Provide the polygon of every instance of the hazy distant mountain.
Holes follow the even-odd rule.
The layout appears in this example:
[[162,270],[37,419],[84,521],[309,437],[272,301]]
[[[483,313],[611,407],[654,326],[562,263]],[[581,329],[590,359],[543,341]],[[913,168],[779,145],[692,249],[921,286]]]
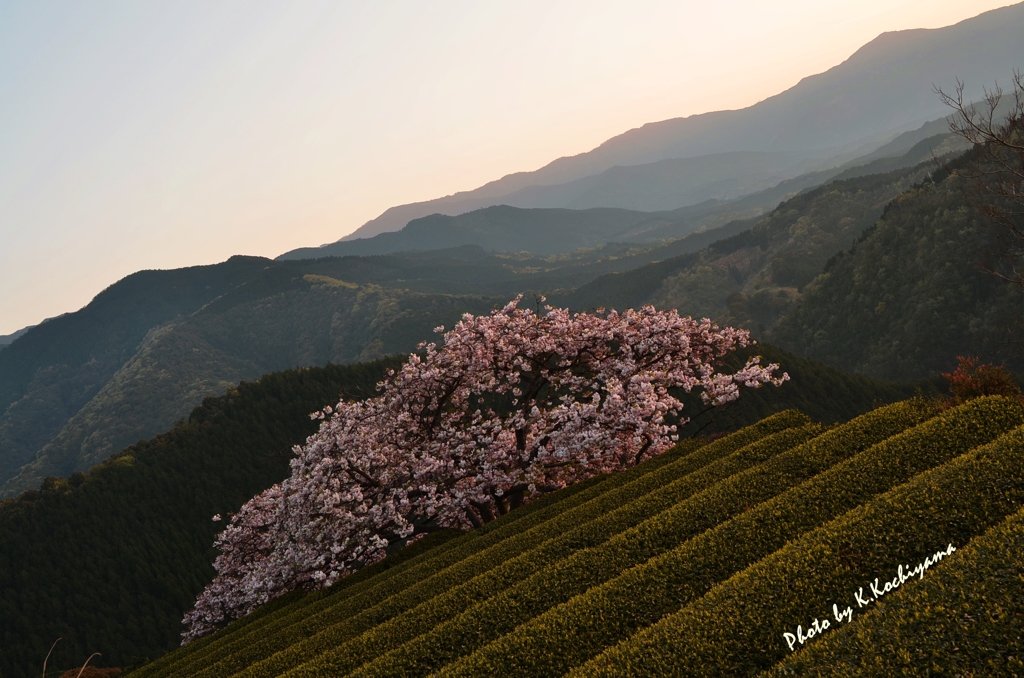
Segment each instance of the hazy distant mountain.
[[[968,145],[961,138],[949,133],[947,121],[943,118],[906,133],[868,155],[829,170],[809,173],[781,182],[770,188],[730,201],[706,200],[698,204],[670,211],[650,212],[610,208],[572,209],[546,208],[519,208],[506,205],[491,206],[455,216],[436,214],[414,220],[399,231],[379,234],[375,237],[341,241],[318,248],[300,248],[279,256],[278,260],[308,259],[331,256],[366,256],[418,250],[425,251],[473,245],[490,251],[526,251],[541,255],[551,255],[613,242],[658,242],[718,228],[731,221],[754,218],[768,213],[784,200],[835,178],[849,178],[910,167],[936,155],[965,150]],[[600,175],[574,183],[590,183],[598,197],[604,176],[619,169],[625,174],[635,170],[641,184],[646,169],[655,165],[682,164],[687,161],[670,160],[634,168],[616,168]],[[926,136],[937,128],[943,133]],[[657,187],[660,177],[650,183]]]
[[[969,96],[980,95],[981,86],[1009,78],[1014,68],[1024,68],[1024,3],[988,12],[950,27],[884,33],[837,66],[821,74],[808,77],[789,90],[742,110],[714,112],[647,124],[606,141],[592,151],[559,159],[536,171],[515,173],[475,189],[434,200],[393,207],[343,239],[367,238],[382,232],[397,231],[414,219],[437,213],[455,215],[500,203],[526,207],[622,207],[645,210],[667,209],[664,190],[651,191],[650,202],[643,201],[643,190],[619,190],[625,184],[604,182],[600,193],[572,183],[617,168],[639,166],[671,159],[690,158],[695,182],[680,176],[680,183],[669,192],[681,201],[670,206],[677,207],[714,197],[724,197],[736,187],[724,180],[731,170],[737,179],[765,187],[807,171],[814,162],[843,161],[868,151],[896,135],[946,113],[932,86],[953,89],[957,77],[967,82]],[[712,186],[699,186],[701,171],[709,163],[718,163],[722,194],[716,196]],[[735,155],[728,170],[726,154],[769,153],[759,171],[752,174],[745,155]],[[623,171],[620,177],[627,185],[637,172]],[[679,174],[678,166],[670,164],[664,169]],[[624,202],[616,202],[616,190]]]
[[323,248],[302,248],[277,257],[282,260],[312,258],[328,256],[375,255],[414,250],[432,250],[469,245],[476,245],[490,251],[528,251],[540,254],[550,254],[599,245],[614,240],[624,232],[646,222],[661,224],[671,222],[675,216],[670,213],[658,214],[617,209],[570,210],[566,209],[522,209],[499,204],[453,217],[437,214],[413,220],[400,231],[380,234],[372,238],[339,242]]
[[849,157],[836,158],[828,154],[751,152],[729,152],[692,158],[670,159],[634,166],[615,166],[600,173],[563,184],[548,186],[531,186],[502,197],[499,204],[525,208],[584,209],[605,207],[650,212],[669,211],[711,200],[729,200],[775,186],[781,181],[809,171],[835,166]]
[[879,218],[892,199],[929,176],[934,167],[929,162],[897,171],[830,182],[786,201],[751,228],[727,234],[699,250],[664,259],[626,271],[604,275],[565,294],[550,294],[552,304],[581,311],[600,306],[622,309],[652,304],[659,308],[676,308],[683,316],[708,317],[720,323],[748,328],[759,334],[771,328],[800,298],[801,292],[833,255],[844,250]]

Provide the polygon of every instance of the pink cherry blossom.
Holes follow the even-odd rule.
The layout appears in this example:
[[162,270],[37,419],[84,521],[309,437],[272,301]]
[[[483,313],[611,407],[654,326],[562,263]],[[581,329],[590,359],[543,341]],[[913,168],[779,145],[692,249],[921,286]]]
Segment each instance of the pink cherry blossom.
[[625,469],[668,449],[676,440],[682,405],[669,389],[698,390],[710,406],[738,399],[740,386],[780,385],[789,375],[773,376],[779,365],[762,366],[756,357],[733,375],[715,371],[721,357],[752,342],[748,332],[645,307],[637,310],[571,314],[568,310],[547,307],[542,315],[519,307],[521,296],[487,316],[467,315],[443,336],[443,345],[426,344],[378,386],[379,396],[363,401],[343,401],[310,416],[322,421],[319,431],[294,451],[290,477],[247,502],[217,538],[216,576],[184,619],[186,643],[248,613],[268,601],[295,589],[318,589],[384,557],[389,551],[441,528],[470,528],[482,525],[542,494],[599,474]]

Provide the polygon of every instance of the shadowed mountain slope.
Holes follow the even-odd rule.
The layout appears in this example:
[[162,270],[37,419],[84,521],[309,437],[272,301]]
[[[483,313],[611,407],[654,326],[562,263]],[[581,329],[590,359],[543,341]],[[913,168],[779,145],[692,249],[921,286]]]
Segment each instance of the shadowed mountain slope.
[[157,434],[189,412],[204,396],[222,393],[240,381],[285,368],[363,361],[414,349],[418,342],[430,338],[433,326],[454,323],[465,312],[488,312],[497,301],[480,297],[428,294],[358,284],[273,266],[231,294],[224,295],[188,317],[152,328],[136,351],[90,399],[62,425],[61,430],[0,486],[0,496],[9,496],[38,487],[46,476],[64,476],[88,469],[131,442]]
[[753,226],[709,244],[707,248],[621,272],[604,275],[565,294],[552,295],[553,302],[579,311],[599,306],[625,308],[650,303],[660,308],[676,308],[684,315],[711,318],[721,323],[747,327],[758,334],[773,326],[801,295],[801,291],[821,270],[830,257],[846,248],[879,218],[889,201],[927,177],[935,167],[930,161],[911,168],[831,182],[787,200]]
[[144,271],[131,275],[102,292],[82,310],[52,319],[28,330],[0,353],[0,479],[6,480],[44,444],[58,433],[67,420],[88,403],[136,351],[141,341],[152,328],[191,313],[255,275],[267,265],[266,259],[235,257],[222,264],[165,271]]
[[[957,176],[937,174],[936,178],[913,188],[888,205],[883,216],[848,249],[834,258],[806,289],[801,299],[767,336],[789,349],[857,373],[896,379],[914,379],[953,369],[954,355],[978,355],[985,361],[1005,362],[1012,371],[1024,370],[1018,339],[1024,308],[1022,289],[984,270],[985,264],[999,268],[1001,247],[995,229],[982,221],[968,205],[966,182]],[[970,172],[971,153],[954,163]]]

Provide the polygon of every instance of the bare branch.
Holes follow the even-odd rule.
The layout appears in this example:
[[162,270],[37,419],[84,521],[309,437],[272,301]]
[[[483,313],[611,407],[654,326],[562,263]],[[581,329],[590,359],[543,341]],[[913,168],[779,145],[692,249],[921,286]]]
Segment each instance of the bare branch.
[[986,89],[980,107],[966,101],[964,95],[964,83],[958,80],[954,93],[949,94],[936,87],[936,92],[942,101],[954,111],[949,130],[974,145],[972,162],[958,165],[952,172],[966,181],[968,188],[968,199],[976,213],[996,229],[998,247],[993,253],[1001,265],[984,264],[985,270],[1002,279],[1024,286],[1024,74],[1014,70],[1012,81],[1012,93],[1008,95],[998,84]]
[[59,637],[59,638],[55,640],[50,649],[44,660],[42,674],[42,678],[45,678],[47,668],[47,664],[50,657],[54,648],[55,648],[56,644],[63,639]]

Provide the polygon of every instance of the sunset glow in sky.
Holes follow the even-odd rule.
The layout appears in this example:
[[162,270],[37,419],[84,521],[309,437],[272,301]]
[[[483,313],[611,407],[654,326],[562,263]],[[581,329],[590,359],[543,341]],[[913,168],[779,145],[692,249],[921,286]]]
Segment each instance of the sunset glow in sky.
[[137,270],[217,263],[236,253],[273,257],[290,249],[335,241],[391,206],[468,190],[509,173],[538,168],[558,157],[587,151],[618,133],[651,121],[750,105],[839,63],[883,31],[945,26],[1009,3],[1004,0],[791,0],[730,2],[642,1],[388,2],[9,2],[0,4],[0,217],[0,335],[83,306],[104,287]]

